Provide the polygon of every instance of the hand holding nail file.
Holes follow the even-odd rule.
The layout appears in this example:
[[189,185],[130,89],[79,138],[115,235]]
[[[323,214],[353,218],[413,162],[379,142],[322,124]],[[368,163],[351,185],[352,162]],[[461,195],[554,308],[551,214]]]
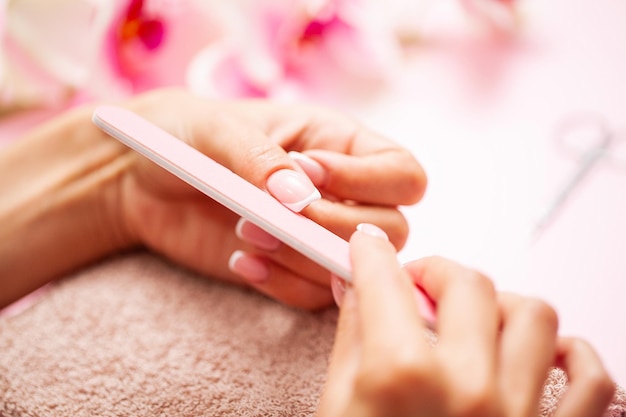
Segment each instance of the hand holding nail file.
[[292,211],[270,195],[237,175],[199,151],[137,115],[125,109],[111,106],[101,106],[94,111],[93,118],[94,123],[107,133],[159,165],[242,217],[247,219],[286,244],[347,281],[351,281],[351,269],[348,242],[311,220]]

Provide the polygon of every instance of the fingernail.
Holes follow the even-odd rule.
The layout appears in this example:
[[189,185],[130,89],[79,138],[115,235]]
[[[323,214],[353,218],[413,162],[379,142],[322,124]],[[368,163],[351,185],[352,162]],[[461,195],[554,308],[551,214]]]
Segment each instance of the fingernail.
[[381,238],[388,241],[388,237],[387,235],[382,229],[375,225],[367,223],[362,223],[358,225],[357,225],[356,229],[361,232],[371,236]]
[[269,269],[266,264],[257,258],[241,250],[236,250],[230,257],[228,264],[230,271],[240,276],[249,282],[258,284],[263,283],[269,278]]
[[332,273],[331,278],[331,289],[334,300],[338,307],[341,307],[345,295],[346,289],[345,282],[340,278]]
[[281,244],[280,240],[265,231],[253,223],[241,217],[236,226],[236,235],[243,241],[251,244],[260,249],[271,251],[276,250]]
[[284,205],[295,212],[300,212],[312,202],[321,198],[321,194],[305,174],[289,169],[282,169],[272,174],[267,181],[266,185],[269,192]]
[[318,162],[307,155],[299,152],[293,151],[288,152],[288,156],[299,164],[299,165],[304,171],[315,186],[320,187],[324,186],[326,182],[327,178],[327,173],[324,167]]

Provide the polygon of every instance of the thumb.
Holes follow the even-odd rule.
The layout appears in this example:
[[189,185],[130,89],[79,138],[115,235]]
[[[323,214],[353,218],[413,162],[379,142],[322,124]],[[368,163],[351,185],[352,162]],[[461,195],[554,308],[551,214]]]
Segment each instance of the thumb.
[[214,159],[251,183],[262,189],[267,191],[283,204],[295,212],[299,212],[312,202],[321,198],[321,194],[303,170],[287,153],[283,148],[269,139],[265,133],[256,127],[232,115],[225,113],[219,113],[205,123],[191,125],[189,143],[200,151]]

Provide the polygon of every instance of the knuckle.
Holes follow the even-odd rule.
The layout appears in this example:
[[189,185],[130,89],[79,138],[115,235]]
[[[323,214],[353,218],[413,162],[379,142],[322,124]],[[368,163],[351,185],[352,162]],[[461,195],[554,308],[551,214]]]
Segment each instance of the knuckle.
[[275,145],[268,142],[260,142],[248,147],[242,156],[242,160],[246,163],[263,163],[274,162],[281,159],[283,155],[279,155],[277,154]]
[[495,286],[492,280],[486,276],[476,271],[472,270],[468,270],[465,276],[466,281],[468,284],[492,295],[495,296],[496,292]]
[[[285,163],[286,155],[277,151],[277,146],[268,142],[260,142],[247,147],[242,150],[238,159],[240,164],[239,167],[239,174],[247,178],[250,178],[256,181],[260,181],[260,178],[256,178],[259,173],[263,173],[263,179],[271,173],[281,168],[286,168],[290,165]],[[260,186],[265,184],[256,184]]]
[[552,328],[555,332],[558,328],[559,324],[558,316],[555,309],[549,304],[542,300],[534,298],[530,298],[524,301],[523,309],[529,317]]

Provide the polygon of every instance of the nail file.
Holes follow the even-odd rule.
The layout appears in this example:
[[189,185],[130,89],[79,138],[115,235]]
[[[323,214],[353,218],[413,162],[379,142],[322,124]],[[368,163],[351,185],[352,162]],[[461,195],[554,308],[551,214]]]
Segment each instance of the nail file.
[[122,108],[111,106],[100,106],[93,113],[93,122],[104,131],[167,170],[242,217],[247,219],[286,244],[343,279],[351,282],[351,271],[348,242],[311,220],[290,210],[273,197],[207,156],[134,113]]
[[[297,251],[346,281],[351,281],[352,277],[348,242],[311,220],[290,210],[269,194],[255,186],[209,157],[129,110],[112,106],[100,106],[94,111],[92,119],[94,123],[104,131],[191,185],[240,216],[250,221]],[[416,286],[416,295],[420,312],[432,328],[435,321],[434,307],[430,299]]]

